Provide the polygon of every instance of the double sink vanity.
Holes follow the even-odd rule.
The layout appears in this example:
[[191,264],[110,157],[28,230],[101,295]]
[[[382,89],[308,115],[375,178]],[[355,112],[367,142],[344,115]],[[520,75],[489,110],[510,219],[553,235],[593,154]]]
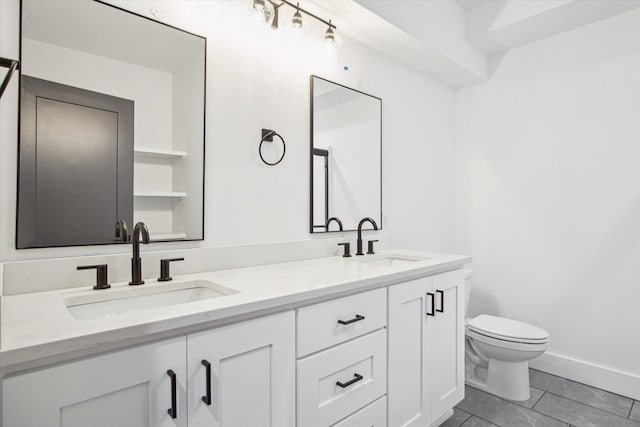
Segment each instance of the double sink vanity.
[[136,426],[364,426],[437,425],[451,414],[451,408],[463,397],[464,313],[464,277],[461,267],[470,260],[463,256],[422,253],[387,249],[372,255],[348,258],[334,256],[175,276],[172,281],[147,280],[143,286],[128,286],[127,282],[112,284],[111,289],[73,288],[3,297],[0,365],[4,375],[2,390],[2,419],[4,427],[85,426],[119,425]]
[[[379,233],[363,248],[362,224],[382,230],[382,99],[318,76],[300,76],[310,80],[310,191],[309,240],[222,248],[174,243],[204,240],[204,205],[204,144],[216,145],[221,139],[206,135],[205,102],[215,91],[206,76],[220,61],[207,62],[206,37],[158,21],[153,13],[133,13],[102,1],[21,1],[14,20],[20,33],[20,101],[15,249],[42,250],[43,260],[0,263],[0,427],[329,427],[438,426],[464,396],[464,265],[470,257],[389,249]],[[316,237],[319,233],[358,231],[356,256],[346,257],[351,248],[344,238]],[[229,155],[229,168],[253,177],[255,163]],[[164,248],[140,255],[139,238],[144,243],[164,241]],[[62,253],[111,255],[52,259]],[[179,274],[169,277],[169,262],[180,259]],[[133,258],[113,248],[134,243]],[[79,270],[97,268],[96,286],[88,285],[93,273]],[[106,250],[83,251],[88,245],[110,245]],[[276,182],[269,168],[259,178]],[[243,134],[228,143],[249,144]],[[216,204],[231,213],[243,207]],[[55,252],[61,247],[76,247],[75,252]],[[226,117],[216,117],[218,127],[225,127]],[[373,254],[377,238],[384,249]],[[279,174],[277,180],[301,178]],[[125,277],[131,260],[131,279]],[[214,148],[224,155],[225,145]]]

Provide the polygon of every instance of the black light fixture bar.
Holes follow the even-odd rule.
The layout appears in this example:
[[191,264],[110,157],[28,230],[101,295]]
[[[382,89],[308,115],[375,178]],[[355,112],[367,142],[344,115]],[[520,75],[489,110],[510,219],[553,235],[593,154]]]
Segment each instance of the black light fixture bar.
[[282,2],[278,7],[282,5],[283,4],[285,4],[293,8],[298,10],[303,13],[323,23],[331,28],[336,29],[337,29],[337,27],[329,21],[327,21],[310,12],[309,12],[295,4],[286,0],[279,0]]

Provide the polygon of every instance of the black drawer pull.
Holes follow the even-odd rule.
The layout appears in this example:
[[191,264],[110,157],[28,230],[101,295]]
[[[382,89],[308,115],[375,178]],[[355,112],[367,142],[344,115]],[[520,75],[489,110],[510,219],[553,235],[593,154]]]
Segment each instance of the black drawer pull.
[[427,293],[427,299],[426,303],[429,304],[429,297],[431,297],[430,302],[431,312],[426,311],[428,312],[425,313],[429,316],[435,316],[435,295],[432,293]]
[[174,371],[170,369],[167,372],[171,379],[171,408],[167,411],[173,420],[177,418],[177,392],[176,375]]
[[211,404],[211,363],[206,360],[202,360],[201,362],[204,367],[205,365],[206,371],[206,395],[202,397],[202,401],[208,405],[209,407]]
[[440,309],[436,309],[437,312],[439,312],[443,313],[444,311],[444,291],[440,290],[436,290],[436,293],[440,295]]
[[342,325],[347,325],[355,322],[360,321],[365,319],[365,316],[364,316],[357,314],[356,314],[354,318],[349,320],[338,320],[338,323]]
[[342,388],[344,388],[348,387],[353,384],[363,379],[363,376],[357,373],[354,373],[354,378],[351,380],[345,383],[339,382],[341,381],[336,382],[336,385]]

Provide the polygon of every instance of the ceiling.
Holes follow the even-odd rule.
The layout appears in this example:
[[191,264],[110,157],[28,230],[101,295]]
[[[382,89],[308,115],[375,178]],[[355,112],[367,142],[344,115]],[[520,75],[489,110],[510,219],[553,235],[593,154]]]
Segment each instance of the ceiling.
[[560,33],[640,7],[640,0],[456,0],[466,11],[466,38],[469,43],[488,55],[497,53],[556,34]]
[[455,88],[471,85],[487,80],[489,76],[488,57],[524,44],[567,31],[640,7],[640,0],[350,0],[303,0],[306,5],[324,16],[328,14],[333,17],[341,33],[419,70]]

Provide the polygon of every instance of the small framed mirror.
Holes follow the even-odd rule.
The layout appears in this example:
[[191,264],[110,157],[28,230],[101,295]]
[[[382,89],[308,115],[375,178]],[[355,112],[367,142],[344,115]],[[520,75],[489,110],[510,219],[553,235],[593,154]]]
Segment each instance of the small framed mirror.
[[20,127],[16,248],[32,248],[127,243],[136,222],[143,221],[149,227],[151,241],[203,240],[204,233],[204,158],[206,38],[96,0],[21,0]]
[[311,208],[310,233],[319,233],[356,230],[359,221],[365,217],[370,217],[376,221],[378,228],[382,228],[381,188],[382,120],[382,99],[317,76],[311,75],[311,157]]

